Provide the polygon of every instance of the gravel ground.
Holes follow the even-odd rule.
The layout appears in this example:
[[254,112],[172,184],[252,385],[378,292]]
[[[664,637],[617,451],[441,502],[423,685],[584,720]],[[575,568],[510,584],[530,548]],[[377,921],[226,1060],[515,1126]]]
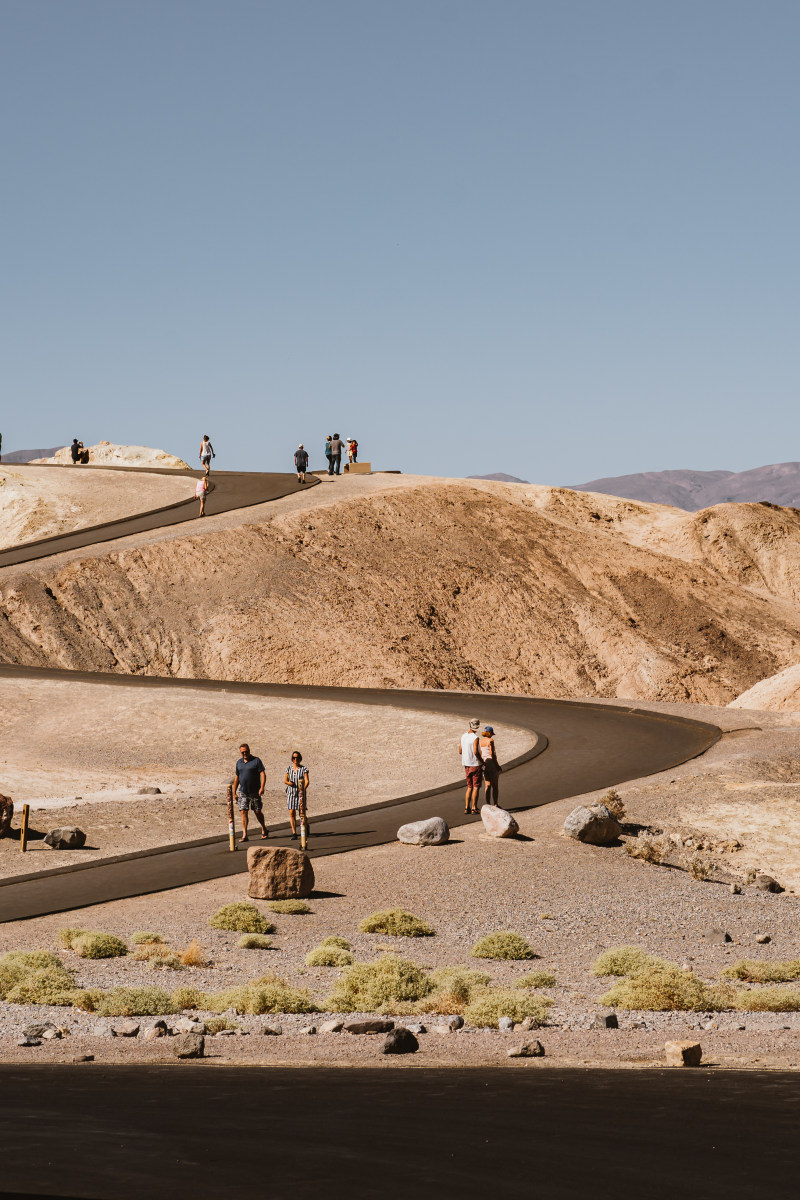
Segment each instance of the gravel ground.
[[[800,1013],[619,1013],[619,1031],[590,1028],[610,981],[592,977],[589,966],[604,948],[631,943],[691,968],[703,978],[714,981],[725,966],[742,957],[770,960],[800,958],[797,896],[788,891],[778,896],[749,887],[733,896],[726,882],[738,872],[737,855],[718,856],[717,879],[699,883],[683,870],[634,861],[620,847],[596,848],[564,839],[560,825],[577,798],[520,814],[520,839],[492,841],[476,825],[454,830],[451,845],[423,850],[393,844],[319,860],[312,916],[270,915],[277,927],[272,951],[238,950],[237,935],[213,931],[206,922],[219,905],[244,897],[246,879],[239,876],[59,916],[10,924],[0,928],[1,948],[53,947],[54,931],[67,924],[130,936],[136,929],[155,929],[180,948],[196,937],[214,962],[209,968],[164,973],[127,959],[88,962],[63,953],[82,984],[153,983],[169,988],[185,982],[204,988],[224,987],[271,970],[323,1000],[339,972],[304,967],[304,953],[332,932],[350,938],[359,962],[395,951],[429,967],[464,962],[487,969],[497,985],[512,984],[533,967],[552,970],[559,985],[542,993],[555,1000],[547,1027],[537,1033],[548,1051],[543,1064],[600,1063],[634,1067],[661,1060],[664,1041],[688,1036],[701,1040],[706,1061],[724,1066],[795,1067],[800,1061]],[[68,1010],[0,1007],[0,1059],[65,1059],[88,1052],[100,1060],[150,1061],[169,1056],[169,1045],[90,1034],[98,1019]],[[299,1029],[325,1016],[275,1017],[285,1031],[281,1039],[256,1036],[269,1018],[236,1018],[251,1035],[209,1038],[209,1052],[222,1061],[379,1063],[380,1038],[299,1034]],[[699,760],[655,778],[629,783],[621,788],[630,820],[665,827],[664,814],[677,812],[673,788],[680,787],[681,813],[695,794],[707,796],[710,778],[743,771],[743,739],[752,737],[757,748],[749,764],[764,762],[764,730],[727,738]],[[525,1035],[469,1030],[444,1036],[427,1033],[411,1064],[500,1062]],[[357,933],[358,920],[375,910],[398,904],[431,922],[437,936],[423,939],[397,939]],[[478,962],[469,952],[479,935],[508,927],[526,936],[541,959],[536,962]],[[68,1039],[28,1050],[15,1046],[22,1028],[41,1016],[70,1027]],[[754,715],[719,709],[719,720],[740,728]],[[716,926],[734,939],[726,946],[712,945],[703,935]],[[672,830],[702,832],[683,820],[667,825]],[[430,1029],[442,1019],[421,1017]],[[756,942],[765,933],[770,944]]]

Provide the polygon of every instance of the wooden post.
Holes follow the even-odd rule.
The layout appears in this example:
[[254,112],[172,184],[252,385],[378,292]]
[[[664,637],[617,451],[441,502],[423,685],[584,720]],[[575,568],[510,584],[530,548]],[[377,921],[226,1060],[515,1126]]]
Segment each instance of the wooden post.
[[233,794],[233,787],[230,783],[227,787],[227,804],[228,818],[229,840],[229,851],[234,852],[236,848],[235,839],[234,807]]
[[23,805],[21,823],[20,850],[23,854],[27,850],[28,828],[30,806],[27,803]]
[[303,776],[298,782],[299,787],[300,809],[300,839],[302,852],[305,852],[307,844],[307,831],[306,800],[305,789],[303,781]]

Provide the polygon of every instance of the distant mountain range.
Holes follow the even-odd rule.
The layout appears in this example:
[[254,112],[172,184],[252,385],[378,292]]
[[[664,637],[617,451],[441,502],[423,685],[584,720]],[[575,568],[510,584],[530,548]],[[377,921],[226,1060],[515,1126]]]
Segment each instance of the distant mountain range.
[[52,448],[20,450],[2,454],[2,461],[6,463],[25,463],[39,458],[52,457],[61,446],[57,446]]
[[521,483],[525,484],[531,482],[502,472],[498,472],[484,475],[473,475],[466,477],[473,479],[482,479],[495,481]]
[[575,490],[597,492],[645,502],[669,505],[692,511],[723,503],[764,501],[787,507],[800,506],[800,462],[789,462],[769,465],[741,472],[677,470],[641,473],[600,479],[569,486]]

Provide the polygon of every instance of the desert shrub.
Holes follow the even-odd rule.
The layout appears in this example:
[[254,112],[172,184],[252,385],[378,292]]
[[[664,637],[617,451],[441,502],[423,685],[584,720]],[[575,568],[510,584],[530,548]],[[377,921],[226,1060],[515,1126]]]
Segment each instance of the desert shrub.
[[70,928],[62,928],[57,931],[55,937],[59,945],[66,949],[72,949],[73,942],[77,937],[82,936],[88,932],[84,929]]
[[352,1012],[395,1011],[392,1006],[398,1002],[414,1002],[430,994],[434,985],[422,968],[410,961],[399,958],[384,956],[378,962],[370,964],[357,963],[347,969],[337,983],[325,1004],[331,1011]]
[[415,1012],[434,1013],[448,1013],[461,1012],[477,992],[485,988],[491,982],[491,977],[483,971],[467,966],[451,966],[437,969],[430,974],[429,978],[435,990],[416,1004]]
[[672,965],[663,960],[649,954],[640,948],[633,946],[621,946],[612,948],[602,953],[593,964],[591,969],[593,974],[597,976],[625,976],[648,967],[657,965],[666,966]]
[[752,885],[759,873],[758,869],[749,866],[745,871],[743,878],[746,885]]
[[181,957],[165,948],[161,954],[153,956],[150,960],[150,965],[155,969],[161,969],[180,970],[184,969],[184,964],[181,959]]
[[755,960],[743,960],[738,961],[725,969],[722,973],[723,978],[733,979],[757,983],[771,983],[790,982],[800,979],[800,960],[767,962]]
[[190,985],[182,985],[173,990],[171,994],[171,999],[175,1007],[175,1011],[181,1011],[185,1009],[197,1009],[201,1007],[201,1003],[204,993],[199,989]]
[[71,947],[81,958],[94,959],[104,959],[125,956],[128,952],[128,948],[124,941],[112,934],[91,932],[85,932],[73,938]]
[[98,1004],[102,1002],[105,992],[100,988],[91,988],[89,989],[82,989],[77,992],[73,1003],[75,1008],[90,1012],[95,1012]]
[[279,914],[302,915],[311,914],[313,911],[309,905],[304,901],[296,899],[281,900],[269,901],[266,906],[272,911]]
[[741,990],[736,994],[735,1007],[741,1011],[758,1012],[779,1012],[800,1011],[800,991],[791,988],[769,987],[763,987],[750,990]]
[[657,865],[662,863],[672,849],[672,841],[667,835],[654,835],[646,833],[640,833],[636,838],[627,840],[624,847],[626,853],[631,857]]
[[177,953],[181,964],[188,967],[204,967],[209,965],[208,957],[203,949],[196,940],[192,940],[184,950]]
[[478,992],[465,1009],[464,1014],[465,1020],[472,1025],[482,1027],[497,1027],[499,1018],[506,1016],[517,1022],[529,1017],[538,1025],[544,1024],[552,1001],[544,997],[528,995],[517,989],[487,989]]
[[221,1016],[212,1018],[205,1022],[206,1032],[211,1035],[227,1030],[235,1030],[242,1027],[237,1025],[226,1018]]
[[714,987],[705,983],[692,973],[682,970],[672,963],[647,965],[615,983],[600,1001],[605,1005],[629,1010],[648,1011],[720,1011],[733,1008],[734,996],[731,988],[725,985]]
[[686,864],[686,869],[693,879],[700,881],[705,881],[709,879],[715,870],[714,863],[696,854],[690,857]]
[[623,822],[626,816],[626,812],[623,800],[619,793],[616,789],[610,788],[602,798],[601,802],[618,822]]
[[[105,991],[94,989],[87,990],[92,1006],[89,1010],[101,1016],[156,1016],[172,1014],[178,1010],[173,998],[160,988],[149,986],[135,987],[117,986]],[[78,1002],[78,1007],[84,1006]]]
[[262,934],[244,934],[238,940],[237,945],[239,948],[252,949],[268,949],[272,947],[272,940],[269,936]]
[[346,950],[352,949],[351,943],[344,937],[337,935],[332,935],[322,940],[320,944],[322,946],[328,946],[337,947]]
[[393,909],[377,912],[361,921],[359,928],[361,932],[370,933],[380,933],[392,936],[417,937],[434,935],[434,930],[430,925],[412,914],[400,908]]
[[229,1009],[256,1015],[268,1013],[305,1013],[319,1011],[307,990],[293,988],[283,980],[271,975],[265,975],[240,986],[213,993],[202,993],[199,1006],[214,1012],[223,1012]]
[[337,946],[327,945],[319,945],[306,954],[305,961],[307,966],[345,967],[353,964],[353,957],[350,951]]
[[71,978],[58,957],[49,951],[11,951],[0,957],[0,1000],[6,999],[9,992],[19,983],[33,972],[50,969],[62,971],[71,982]]
[[472,949],[471,954],[475,957],[489,959],[524,960],[538,957],[528,942],[517,933],[509,931],[502,931],[486,935],[478,940]]
[[239,902],[223,906],[210,918],[209,923],[213,928],[226,931],[268,934],[274,932],[274,925],[263,916],[256,906],[247,902]]
[[139,962],[150,962],[154,959],[165,955],[171,952],[169,948],[162,943],[146,943],[137,945],[132,954],[133,960]]
[[530,973],[518,980],[516,984],[517,988],[548,988],[557,986],[557,978],[551,973],[544,970],[538,970]]
[[29,972],[12,987],[8,991],[5,998],[8,1004],[29,1004],[63,1006],[72,1006],[79,992],[71,975],[62,968],[49,967]]
[[138,931],[132,935],[131,940],[134,945],[153,944],[158,944],[163,943],[164,939],[160,934],[154,932],[144,931]]

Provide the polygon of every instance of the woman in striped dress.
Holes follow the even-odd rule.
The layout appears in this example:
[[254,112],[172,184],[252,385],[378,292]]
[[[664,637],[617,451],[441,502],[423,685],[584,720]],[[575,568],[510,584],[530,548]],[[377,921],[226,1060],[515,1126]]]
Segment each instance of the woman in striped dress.
[[297,814],[298,810],[305,814],[306,831],[310,832],[307,811],[307,793],[309,785],[309,773],[307,767],[302,765],[302,755],[298,750],[291,754],[291,763],[285,774],[286,794],[287,807],[292,831],[291,840],[297,840]]

